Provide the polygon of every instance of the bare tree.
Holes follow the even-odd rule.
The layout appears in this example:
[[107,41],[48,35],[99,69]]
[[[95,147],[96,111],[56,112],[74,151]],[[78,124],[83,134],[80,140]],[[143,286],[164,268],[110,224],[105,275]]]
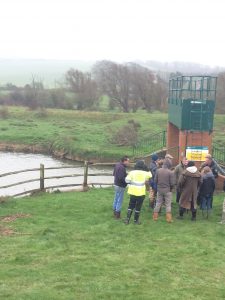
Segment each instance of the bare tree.
[[96,105],[97,105],[98,99],[98,95],[97,84],[92,78],[92,77],[91,73],[84,73],[78,70],[74,69],[70,69],[66,74],[66,81],[70,87],[71,91],[75,93],[77,97],[77,108],[81,110],[81,109],[92,108]]
[[217,96],[216,107],[216,111],[219,113],[225,113],[225,72],[218,74],[217,89]]
[[152,71],[148,69],[137,64],[132,63],[130,64],[129,65],[129,69],[131,74],[132,90],[132,97],[134,100],[134,104],[133,102],[134,107],[133,111],[137,110],[141,106],[148,111],[150,111],[154,108],[153,101],[154,103],[155,91],[154,93],[156,83],[155,80],[155,76],[152,72]]
[[37,79],[35,75],[32,75],[32,79],[30,84],[25,85],[24,90],[25,105],[32,109],[36,109],[37,107],[42,106],[41,103],[43,102],[42,99],[44,96],[44,87],[43,83],[41,79]]
[[101,90],[101,92],[109,96],[111,100],[125,112],[129,112],[129,104],[131,88],[131,82],[129,69],[127,66],[104,60],[104,61],[97,62],[93,68],[93,72],[96,80]]

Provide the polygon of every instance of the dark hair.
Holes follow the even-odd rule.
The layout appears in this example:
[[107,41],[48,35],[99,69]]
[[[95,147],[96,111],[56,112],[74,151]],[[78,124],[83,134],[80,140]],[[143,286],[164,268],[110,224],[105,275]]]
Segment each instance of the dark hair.
[[124,156],[121,158],[121,162],[123,162],[129,160],[129,157],[128,156]]
[[195,166],[195,162],[193,161],[188,161],[187,167],[190,167]]
[[147,171],[148,170],[147,166],[146,166],[144,161],[142,160],[138,160],[135,165],[134,168],[136,170],[140,170]]

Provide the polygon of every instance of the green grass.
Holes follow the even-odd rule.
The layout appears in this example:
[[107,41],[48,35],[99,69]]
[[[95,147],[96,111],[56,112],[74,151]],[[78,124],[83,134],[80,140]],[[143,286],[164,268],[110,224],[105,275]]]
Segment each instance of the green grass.
[[[203,219],[199,212],[195,223],[190,221],[190,215],[185,216],[185,221],[176,220],[171,224],[166,223],[164,210],[157,223],[152,221],[151,214],[148,210],[146,199],[141,215],[142,225],[138,226],[133,224],[126,226],[122,222],[113,219],[111,206],[113,195],[113,189],[109,189],[93,189],[85,193],[71,193],[48,194],[8,201],[0,204],[0,215],[4,216],[19,213],[30,214],[30,218],[21,218],[9,223],[0,222],[0,227],[11,227],[17,234],[10,236],[0,236],[0,291],[1,299],[18,299],[22,300],[37,299],[45,300],[62,299],[192,299],[225,299],[225,287],[224,283],[225,273],[225,226],[217,223],[221,217],[223,194],[217,195],[214,201],[214,211],[209,220]],[[122,212],[124,217],[128,202],[128,197],[126,194]],[[173,209],[174,216],[178,208],[175,203]]]
[[[133,120],[141,125],[139,132],[139,139],[142,140],[154,133],[162,131],[166,129],[167,121],[167,114],[157,112],[150,114],[143,112],[124,114],[126,113],[92,112],[62,110],[47,110],[47,117],[40,117],[38,113],[21,107],[9,107],[9,117],[6,119],[0,119],[0,143],[9,143],[31,145],[37,145],[49,150],[61,151],[84,159],[95,158],[108,161],[117,159],[126,154],[132,157],[133,153],[132,146],[119,146],[112,142],[112,135],[131,120]],[[224,133],[225,119],[225,115],[217,115],[215,118],[215,129],[214,140],[218,142],[222,145],[225,143],[225,137]]]
[[[113,134],[121,127],[128,124],[129,120],[133,119],[137,122],[141,123],[140,138],[159,130],[163,130],[166,126],[167,115],[158,113],[152,114],[141,113],[135,114],[114,113],[92,112],[57,110],[48,110],[47,117],[40,118],[36,112],[25,109],[27,108],[9,107],[9,118],[5,119],[0,119],[0,131],[1,135],[0,142],[5,142],[18,144],[35,145],[40,145],[47,149],[64,151],[73,155],[79,156],[85,159],[90,158],[98,158],[108,160],[117,159],[126,154],[132,155],[132,146],[121,147],[111,142]],[[152,122],[151,127],[149,124]]]

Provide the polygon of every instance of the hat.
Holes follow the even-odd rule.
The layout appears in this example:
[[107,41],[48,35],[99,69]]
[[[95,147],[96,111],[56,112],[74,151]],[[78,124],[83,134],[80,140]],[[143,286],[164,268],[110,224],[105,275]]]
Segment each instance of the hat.
[[163,167],[166,168],[170,169],[172,166],[172,164],[170,160],[166,159],[163,161]]
[[151,158],[153,161],[157,161],[158,159],[158,155],[156,154],[152,154]]
[[166,154],[165,158],[168,159],[173,159],[173,158],[170,154]]
[[134,168],[136,170],[146,170],[146,166],[143,160],[138,160],[135,165]]

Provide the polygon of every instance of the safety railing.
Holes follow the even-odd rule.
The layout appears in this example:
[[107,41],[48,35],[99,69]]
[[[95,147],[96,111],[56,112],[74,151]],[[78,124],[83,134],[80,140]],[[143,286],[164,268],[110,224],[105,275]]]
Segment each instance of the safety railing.
[[[56,175],[52,176],[46,176],[45,174],[47,170],[70,169],[81,168],[81,166],[73,166],[51,167],[46,167],[42,164],[40,164],[40,168],[22,170],[0,174],[0,178],[4,178],[13,175],[19,175],[23,173],[38,171],[40,177],[21,181],[21,180],[17,181],[13,183],[0,185],[0,191],[6,189],[11,188],[16,186],[29,184],[35,182],[39,182],[39,187],[34,189],[27,189],[20,193],[10,194],[10,196],[15,197],[21,196],[26,194],[30,194],[41,191],[45,191],[53,189],[80,187],[83,191],[87,190],[89,186],[100,186],[98,187],[107,186],[112,186],[113,182],[112,172],[108,173],[104,172],[94,172],[89,169],[90,163],[85,160],[83,167],[83,172],[78,173],[74,174]],[[73,183],[67,184],[61,184],[47,185],[46,180],[56,179],[71,178],[75,178],[79,177],[81,178],[80,182],[76,182],[76,179]],[[112,178],[109,182],[102,182],[98,177],[97,181],[92,179],[100,176],[103,177],[111,176]],[[101,164],[100,162],[95,164],[91,164],[91,166],[97,167],[102,165],[107,166],[114,166],[114,163]]]
[[166,146],[166,131],[162,131],[153,134],[141,141],[136,144],[133,148],[133,157],[135,158],[147,155],[157,151],[157,152],[164,149]]
[[216,143],[213,143],[212,151],[212,155],[216,160],[219,164],[225,165],[225,147],[220,145]]

